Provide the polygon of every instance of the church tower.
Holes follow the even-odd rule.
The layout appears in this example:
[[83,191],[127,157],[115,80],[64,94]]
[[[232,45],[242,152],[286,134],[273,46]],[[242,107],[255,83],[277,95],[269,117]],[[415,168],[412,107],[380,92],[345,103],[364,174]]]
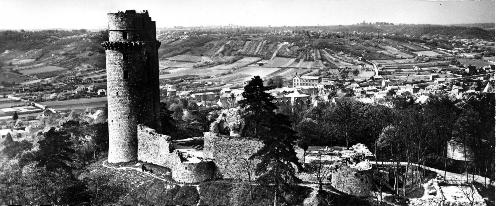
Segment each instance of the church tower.
[[107,93],[108,107],[109,145],[108,163],[114,163],[127,162],[137,160],[137,125],[142,124],[155,129],[159,129],[159,105],[160,103],[159,84],[158,49],[160,46],[160,42],[156,40],[156,29],[155,22],[151,20],[147,11],[139,13],[133,10],[126,10],[125,12],[111,13],[108,14],[108,21],[109,41],[103,42],[102,45],[106,50]]

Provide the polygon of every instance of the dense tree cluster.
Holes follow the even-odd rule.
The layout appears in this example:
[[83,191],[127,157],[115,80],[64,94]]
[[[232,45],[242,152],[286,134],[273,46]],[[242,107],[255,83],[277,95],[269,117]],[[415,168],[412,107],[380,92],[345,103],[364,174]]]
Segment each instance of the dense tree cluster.
[[2,150],[10,159],[3,162],[0,172],[0,204],[6,204],[88,204],[113,203],[107,201],[94,190],[106,183],[83,178],[79,175],[85,172],[87,166],[104,156],[108,149],[108,127],[106,123],[89,124],[83,121],[69,120],[58,128],[52,128],[39,133],[36,137],[37,141],[36,146],[24,140],[19,142],[15,141],[4,142],[4,149]]
[[[322,103],[315,107],[299,112],[304,114],[301,119],[296,125],[296,129],[300,137],[299,144],[304,150],[309,145],[336,146],[350,146],[357,143],[363,143],[375,152],[379,160],[414,162],[452,171],[462,173],[466,171],[494,178],[494,159],[493,155],[494,151],[494,96],[481,94],[469,97],[463,100],[453,100],[446,96],[431,96],[425,104],[417,104],[411,97],[403,96],[392,99],[394,108],[378,105],[364,104],[353,99],[344,97],[339,99],[334,103]],[[460,163],[446,158],[447,142],[452,139],[458,141],[474,152],[475,160],[471,165],[460,167]]]

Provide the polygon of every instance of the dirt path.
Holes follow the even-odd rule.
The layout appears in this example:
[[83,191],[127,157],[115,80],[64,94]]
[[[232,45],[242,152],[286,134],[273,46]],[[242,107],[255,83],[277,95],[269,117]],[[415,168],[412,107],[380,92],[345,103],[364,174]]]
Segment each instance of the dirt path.
[[[465,182],[467,179],[467,174],[460,174],[446,171],[430,167],[424,165],[420,165],[415,163],[410,163],[410,166],[414,166],[422,168],[436,173],[444,177],[445,173],[446,175],[446,181],[454,183],[458,183]],[[477,175],[468,174],[468,180],[472,179],[474,181],[483,184],[487,184],[491,181],[490,180],[489,178]],[[394,162],[380,162],[370,161],[371,164],[382,165],[395,165],[398,163]],[[405,162],[399,162],[400,167],[401,166],[405,166],[409,163]]]

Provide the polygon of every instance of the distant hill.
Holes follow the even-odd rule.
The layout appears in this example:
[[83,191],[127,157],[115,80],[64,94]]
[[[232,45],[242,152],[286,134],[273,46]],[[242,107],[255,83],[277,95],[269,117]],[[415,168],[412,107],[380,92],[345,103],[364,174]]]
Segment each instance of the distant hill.
[[[162,42],[159,52],[159,58],[163,60],[181,54],[207,57],[214,61],[223,63],[237,60],[229,57],[238,56],[258,57],[271,60],[274,56],[301,59],[312,61],[321,56],[319,51],[312,50],[310,45],[319,45],[319,39],[304,38],[300,36],[269,35],[261,37],[251,37],[250,34],[263,33],[293,29],[300,32],[305,30],[335,32],[388,33],[402,35],[408,34],[417,38],[425,35],[433,37],[440,36],[466,38],[475,38],[494,41],[494,24],[435,25],[412,25],[408,24],[394,25],[386,23],[366,24],[353,25],[321,26],[276,27],[232,28],[207,28],[209,35],[198,35],[193,33],[186,38],[177,36],[170,37],[167,32],[159,31],[158,40]],[[17,83],[37,79],[72,73],[84,74],[90,71],[105,69],[105,49],[99,44],[108,39],[107,31],[63,30],[21,31],[0,31],[0,85],[7,86],[12,83]],[[378,53],[373,41],[363,39],[362,46],[352,45],[346,39],[334,38],[330,36],[324,41],[325,47],[340,52],[350,53],[356,56],[360,56],[364,53],[374,59],[388,59],[387,55]],[[185,27],[184,32],[189,30]]]
[[99,44],[109,38],[107,32],[88,32],[84,30],[65,31],[63,30],[46,30],[44,31],[0,31],[0,61],[6,64],[10,64],[13,59],[34,59],[34,63],[43,63],[49,65],[71,68],[78,66],[82,63],[90,64],[97,67],[104,67],[105,62],[104,55],[104,50]]
[[454,24],[450,26],[454,26],[469,27],[476,27],[488,30],[494,30],[495,26],[495,23],[474,23],[470,24]]
[[475,38],[487,40],[494,40],[494,24],[481,24],[459,25],[412,25],[408,24],[402,25],[392,25],[360,24],[358,25],[336,26],[331,26],[327,28],[331,31],[352,32],[354,31],[359,32],[384,32],[397,34],[402,35],[407,34],[415,36],[429,35],[432,36],[438,35],[451,36],[455,36],[463,38]]
[[65,30],[45,30],[43,31],[0,31],[0,83],[12,83],[26,81],[31,79],[51,77],[61,74],[62,71],[71,72],[76,68],[84,65],[86,68],[105,69],[105,51],[99,44],[109,38],[107,32],[90,32],[83,30],[63,31]]

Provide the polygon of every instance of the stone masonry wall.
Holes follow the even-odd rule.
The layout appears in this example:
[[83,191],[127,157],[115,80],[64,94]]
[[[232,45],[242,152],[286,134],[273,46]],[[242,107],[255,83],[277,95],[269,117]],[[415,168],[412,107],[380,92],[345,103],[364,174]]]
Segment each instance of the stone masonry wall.
[[156,33],[155,22],[152,21],[147,12],[137,13],[132,10],[124,12],[110,13],[108,15],[109,41],[103,42],[102,45],[106,50],[107,91],[108,109],[109,137],[109,147],[108,162],[113,163],[135,161],[137,158],[137,124],[144,124],[153,128],[160,128],[158,119],[159,107],[158,47],[160,44],[156,39]]
[[332,173],[331,185],[336,189],[342,192],[346,193],[350,195],[362,197],[369,196],[371,195],[372,180],[371,176],[368,171],[358,171],[357,169],[351,168],[348,166],[344,165],[336,171]]
[[176,181],[184,183],[194,183],[203,182],[207,180],[213,179],[215,175],[215,164],[210,161],[203,161],[205,162],[193,163],[188,163],[176,164],[172,171],[172,178]]
[[172,178],[176,181],[184,183],[194,183],[206,181],[214,178],[215,171],[215,167],[214,163],[210,161],[194,162],[192,163],[183,161],[180,156],[182,155],[178,151],[173,149],[169,136],[157,133],[155,130],[143,125],[138,125],[138,160],[144,162],[150,163],[165,167],[170,168],[172,172]]
[[170,136],[159,134],[152,129],[142,125],[138,125],[138,160],[151,163],[158,165],[164,166],[170,168],[175,164],[170,163],[180,161],[178,156],[174,153],[172,153],[171,140]]
[[253,180],[255,179],[255,167],[259,160],[250,160],[249,157],[260,149],[264,145],[259,141],[239,138],[237,137],[220,136],[209,132],[204,133],[204,154],[206,158],[212,158],[222,178],[232,179]]
[[133,105],[134,105],[135,98],[132,94],[133,90],[127,87],[125,82],[122,78],[122,71],[125,66],[121,52],[112,50],[106,50],[107,91],[108,111],[109,139],[109,148],[108,161],[111,163],[135,161],[136,159],[136,142],[137,138],[136,129],[136,124],[137,120]]

